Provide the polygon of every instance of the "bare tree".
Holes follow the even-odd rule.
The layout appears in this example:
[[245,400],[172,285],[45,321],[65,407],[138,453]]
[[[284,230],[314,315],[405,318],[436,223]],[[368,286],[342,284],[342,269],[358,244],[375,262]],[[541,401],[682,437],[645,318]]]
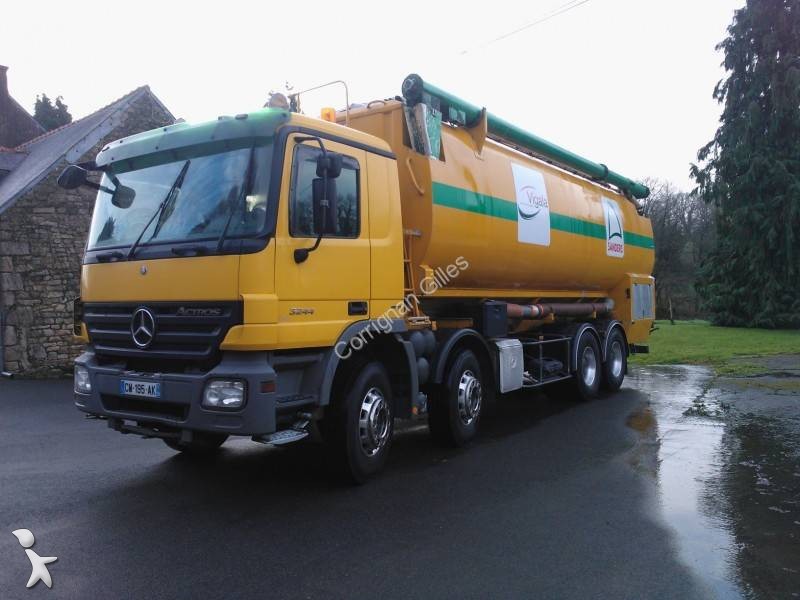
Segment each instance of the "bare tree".
[[695,285],[699,267],[714,244],[713,208],[694,195],[677,190],[671,183],[652,178],[645,181],[651,190],[650,196],[642,201],[644,213],[652,222],[656,248],[656,258],[654,272],[657,284],[657,315],[661,318],[693,318],[698,316],[699,306]]

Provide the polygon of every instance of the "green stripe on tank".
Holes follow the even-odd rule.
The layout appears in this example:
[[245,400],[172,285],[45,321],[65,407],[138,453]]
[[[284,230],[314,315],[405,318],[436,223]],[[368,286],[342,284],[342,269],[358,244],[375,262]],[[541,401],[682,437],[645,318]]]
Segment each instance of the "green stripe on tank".
[[625,232],[624,237],[625,243],[644,248],[649,249],[654,249],[654,242],[653,238],[639,234],[631,232]]
[[[516,203],[510,201],[437,182],[433,182],[433,203],[436,205],[456,209],[511,221],[517,221],[517,212]],[[605,240],[605,225],[585,220],[550,211],[550,229]],[[627,231],[624,234],[626,244],[653,250],[654,246],[653,238]]]
[[433,182],[433,203],[438,205],[508,220],[517,221],[517,211],[515,203],[501,199],[460,188]]
[[[606,231],[605,225],[579,219],[558,213],[550,212],[550,219],[551,229],[599,239],[605,240]],[[627,242],[627,231],[624,238]]]

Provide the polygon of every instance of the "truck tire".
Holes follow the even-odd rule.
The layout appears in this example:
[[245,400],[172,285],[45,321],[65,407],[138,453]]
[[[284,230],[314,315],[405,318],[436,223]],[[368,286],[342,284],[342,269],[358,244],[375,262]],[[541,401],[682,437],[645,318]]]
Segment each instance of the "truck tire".
[[336,471],[348,481],[360,484],[378,473],[385,465],[392,442],[394,423],[392,392],[388,375],[385,368],[378,362],[366,362],[354,371],[349,381],[342,389],[343,397],[337,399],[322,424],[322,433],[331,451],[330,457]]
[[614,328],[611,333],[608,340],[608,349],[606,359],[602,367],[602,373],[603,375],[601,383],[602,389],[609,392],[617,391],[621,386],[627,370],[627,355],[625,338],[618,328]]
[[434,440],[439,444],[458,447],[464,445],[476,436],[484,402],[483,377],[478,359],[472,351],[464,349],[460,351],[453,359],[445,375],[446,379],[443,385],[432,395],[429,411],[429,429]]
[[216,453],[227,439],[229,435],[201,432],[194,432],[192,438],[191,442],[183,443],[173,439],[163,439],[164,443],[172,449],[192,456],[210,456]]
[[577,349],[577,368],[571,381],[572,392],[580,399],[586,401],[594,398],[598,395],[602,376],[601,371],[601,354],[595,337],[589,333],[585,333],[579,338]]

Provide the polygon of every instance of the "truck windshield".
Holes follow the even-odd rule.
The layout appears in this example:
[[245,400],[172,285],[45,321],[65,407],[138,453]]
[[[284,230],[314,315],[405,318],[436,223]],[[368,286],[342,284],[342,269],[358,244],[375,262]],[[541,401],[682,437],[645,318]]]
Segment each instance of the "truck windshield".
[[[143,168],[124,170],[115,164],[104,174],[96,201],[89,237],[88,250],[129,247],[141,236],[140,245],[217,240],[224,234],[225,239],[257,236],[262,233],[266,223],[269,180],[272,146],[250,146],[219,153],[188,157]],[[127,188],[124,202],[114,198],[113,190]],[[169,193],[177,179],[180,184]]]

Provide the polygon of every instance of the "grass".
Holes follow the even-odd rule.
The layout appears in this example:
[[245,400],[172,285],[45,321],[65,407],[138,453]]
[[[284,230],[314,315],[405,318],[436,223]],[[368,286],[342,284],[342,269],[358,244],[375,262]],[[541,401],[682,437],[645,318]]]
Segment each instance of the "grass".
[[800,330],[771,330],[723,327],[716,327],[705,321],[676,321],[675,325],[671,325],[669,321],[656,321],[657,330],[652,333],[649,342],[651,353],[631,356],[631,364],[700,364],[712,366],[719,375],[752,375],[764,371],[763,367],[746,360],[747,357],[757,357],[779,354],[800,354]]

